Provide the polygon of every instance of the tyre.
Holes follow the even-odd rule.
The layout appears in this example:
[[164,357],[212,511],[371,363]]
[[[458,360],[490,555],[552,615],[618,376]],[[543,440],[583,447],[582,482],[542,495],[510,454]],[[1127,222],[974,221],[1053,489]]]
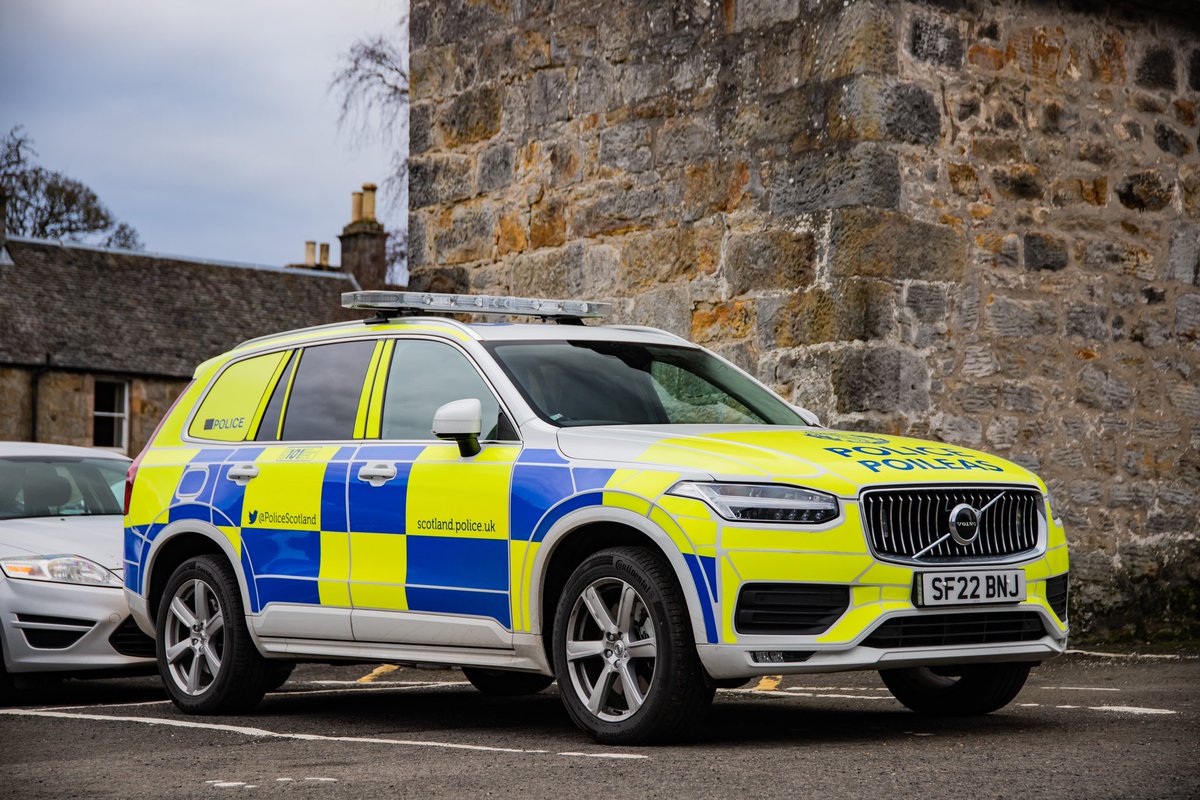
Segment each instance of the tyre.
[[539,674],[471,667],[464,667],[463,672],[472,685],[485,695],[501,697],[530,695],[538,693],[554,682],[554,677]]
[[[7,671],[4,661],[3,650],[3,645],[0,643],[0,708],[17,702],[17,692],[13,678]],[[2,632],[0,632],[0,637],[2,637]]]
[[282,687],[290,677],[295,667],[295,663],[290,662],[268,661],[268,679],[266,687],[266,692],[274,691]]
[[171,576],[159,605],[156,623],[156,649],[159,672],[170,698],[181,711],[192,714],[219,714],[246,711],[258,704],[276,676],[270,664],[257,650],[247,630],[236,574],[226,561],[212,556],[200,556],[184,562]]
[[691,731],[710,705],[714,693],[697,655],[687,607],[672,570],[660,556],[646,548],[624,547],[603,550],[584,561],[569,578],[557,605],[553,634],[555,670],[564,704],[574,722],[599,744],[640,744],[671,740]]
[[993,712],[1007,705],[1016,697],[1027,680],[1032,665],[1026,663],[973,664],[956,667],[919,667],[880,671],[884,683],[896,699],[910,709],[918,713],[937,716],[977,716]]

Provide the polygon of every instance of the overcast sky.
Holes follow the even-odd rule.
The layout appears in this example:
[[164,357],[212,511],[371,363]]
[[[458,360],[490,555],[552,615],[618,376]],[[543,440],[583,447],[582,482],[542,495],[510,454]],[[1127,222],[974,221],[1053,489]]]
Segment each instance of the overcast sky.
[[[63,172],[91,186],[116,217],[136,228],[149,251],[278,265],[303,260],[305,239],[331,242],[334,262],[339,262],[337,235],[350,216],[350,193],[367,181],[384,183],[398,143],[362,142],[354,130],[338,127],[338,97],[327,89],[342,55],[358,37],[396,31],[406,0],[0,0],[0,134],[21,123],[34,141],[40,165]],[[403,216],[396,208],[387,223]],[[384,214],[388,198],[380,197]]]

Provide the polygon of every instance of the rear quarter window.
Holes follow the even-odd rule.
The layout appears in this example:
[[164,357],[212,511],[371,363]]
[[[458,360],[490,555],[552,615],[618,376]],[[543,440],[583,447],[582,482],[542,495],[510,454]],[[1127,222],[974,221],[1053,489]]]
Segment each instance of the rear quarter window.
[[280,372],[289,353],[279,352],[246,359],[228,366],[217,378],[198,408],[189,428],[189,434],[192,438],[231,442],[245,440],[252,429],[266,392]]

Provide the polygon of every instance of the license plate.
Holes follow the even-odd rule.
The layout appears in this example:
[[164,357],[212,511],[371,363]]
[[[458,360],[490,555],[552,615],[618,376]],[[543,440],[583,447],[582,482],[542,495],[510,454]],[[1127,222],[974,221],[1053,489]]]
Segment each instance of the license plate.
[[1024,570],[993,570],[987,571],[953,572],[932,572],[920,573],[918,577],[916,604],[920,606],[939,606],[1018,602],[1026,600],[1026,583]]

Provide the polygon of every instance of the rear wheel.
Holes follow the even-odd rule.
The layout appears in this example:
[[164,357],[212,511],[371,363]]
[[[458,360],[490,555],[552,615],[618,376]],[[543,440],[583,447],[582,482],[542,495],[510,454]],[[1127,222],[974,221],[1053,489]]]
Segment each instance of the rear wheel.
[[199,556],[183,563],[170,578],[159,606],[156,624],[156,648],[159,671],[168,694],[178,708],[186,713],[203,714],[237,713],[255,707],[279,674],[257,650],[246,627],[237,577],[227,562],[211,556]]
[[554,677],[539,674],[471,667],[463,667],[463,673],[476,689],[488,696],[519,696],[537,694],[554,682]]
[[292,662],[284,662],[272,661],[268,663],[268,672],[267,691],[273,691],[282,687],[290,677],[296,665]]
[[711,702],[714,693],[697,655],[686,604],[669,566],[656,554],[644,548],[622,547],[600,551],[581,564],[566,584],[557,607],[553,639],[555,668],[564,704],[575,723],[598,742],[609,744],[638,744],[672,739],[692,730]]
[[918,713],[937,716],[976,716],[993,712],[1009,704],[1018,694],[1027,680],[1032,665],[1024,663],[964,665],[957,667],[919,667],[880,671],[882,679],[895,698],[910,709]]

